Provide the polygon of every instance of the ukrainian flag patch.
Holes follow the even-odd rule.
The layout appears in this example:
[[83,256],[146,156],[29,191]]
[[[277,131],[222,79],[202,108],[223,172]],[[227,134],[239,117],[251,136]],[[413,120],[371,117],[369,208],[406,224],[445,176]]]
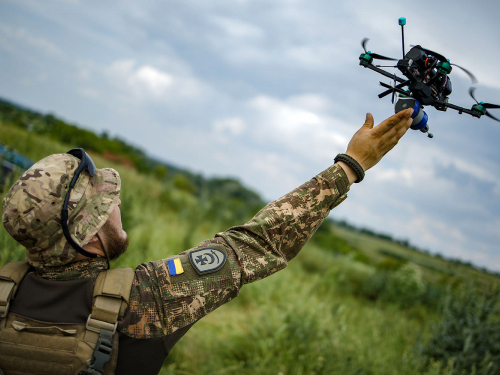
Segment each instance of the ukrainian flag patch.
[[176,258],[172,260],[168,260],[167,262],[169,273],[169,274],[173,276],[182,274],[184,271],[181,263],[180,258]]

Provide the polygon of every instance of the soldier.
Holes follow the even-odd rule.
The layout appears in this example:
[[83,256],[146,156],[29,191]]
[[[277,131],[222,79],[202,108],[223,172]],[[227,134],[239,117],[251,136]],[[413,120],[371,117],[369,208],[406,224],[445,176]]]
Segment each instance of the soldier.
[[109,259],[116,259],[127,248],[128,238],[121,225],[120,206],[120,177],[114,169],[96,169],[90,157],[81,149],[49,156],[35,164],[23,174],[7,193],[2,206],[2,222],[7,231],[26,248],[26,262],[10,263],[0,269],[0,369],[6,374],[34,373],[67,374],[157,374],[173,346],[199,319],[236,297],[243,285],[266,277],[286,267],[288,262],[295,257],[332,209],[343,201],[352,183],[362,181],[365,171],[379,162],[407,131],[412,122],[410,109],[394,115],[375,127],[371,114],[367,114],[365,123],[355,134],[349,143],[346,153],[337,155],[335,164],[283,197],[267,205],[246,224],[233,227],[176,256],[139,265],[136,269],[109,270]]

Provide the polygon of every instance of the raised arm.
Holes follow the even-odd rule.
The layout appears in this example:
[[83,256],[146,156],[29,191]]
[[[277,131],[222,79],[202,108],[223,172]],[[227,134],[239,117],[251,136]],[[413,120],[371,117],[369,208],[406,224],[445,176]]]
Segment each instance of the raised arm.
[[[311,237],[330,211],[344,200],[351,184],[356,180],[357,176],[345,163],[340,162],[335,164],[283,197],[265,206],[254,218],[244,225],[233,227],[200,244],[195,248],[186,251],[174,257],[143,264],[137,267],[130,303],[124,319],[120,324],[120,330],[127,335],[139,338],[158,337],[168,335],[195,322],[220,306],[236,297],[242,285],[264,278],[286,267],[289,261],[294,258]],[[394,147],[411,125],[411,109],[395,115],[373,128],[373,117],[368,113],[365,123],[350,141],[346,154],[356,159],[365,171],[375,165],[388,151]],[[201,275],[189,254],[206,247],[224,253],[226,257],[222,267]],[[179,257],[183,272],[176,275],[169,272],[168,261]]]

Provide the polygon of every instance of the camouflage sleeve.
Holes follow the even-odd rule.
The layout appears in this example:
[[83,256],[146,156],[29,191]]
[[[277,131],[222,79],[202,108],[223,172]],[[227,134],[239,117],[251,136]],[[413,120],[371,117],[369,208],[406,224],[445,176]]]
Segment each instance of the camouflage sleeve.
[[[242,285],[264,278],[286,267],[288,261],[295,257],[304,245],[311,237],[330,211],[344,200],[349,189],[347,176],[339,165],[333,165],[312,179],[281,198],[265,206],[254,218],[244,225],[233,227],[222,233],[218,233],[214,239],[204,241],[195,248],[186,251],[174,257],[142,264],[136,268],[136,275],[131,293],[130,302],[124,318],[119,325],[120,330],[127,335],[138,338],[160,337],[171,333],[196,321],[237,296]],[[209,249],[215,254],[225,254],[225,261],[222,266],[207,273],[200,274],[200,266],[189,256],[201,249]],[[178,257],[183,269],[181,274],[174,275],[169,272],[168,261]]]
[[349,189],[347,176],[339,165],[334,165],[312,179],[276,201],[270,203],[257,213],[254,218],[243,226],[233,227],[226,231],[217,235],[225,239],[228,244],[236,254],[241,265],[242,273],[241,285],[264,278],[285,267],[289,260],[293,259],[312,236],[331,210],[338,205],[347,197],[346,193]]

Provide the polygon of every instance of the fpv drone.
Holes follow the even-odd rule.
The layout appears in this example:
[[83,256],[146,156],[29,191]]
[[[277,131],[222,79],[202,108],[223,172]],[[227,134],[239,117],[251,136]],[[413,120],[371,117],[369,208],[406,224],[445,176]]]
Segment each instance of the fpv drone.
[[[402,32],[402,39],[403,59],[398,60],[380,55],[366,50],[366,45],[368,38],[363,39],[361,43],[364,51],[359,57],[360,65],[375,71],[393,80],[393,86],[380,82],[387,90],[378,95],[380,99],[392,93],[392,103],[394,104],[395,94],[398,93],[397,100],[395,104],[395,112],[397,113],[408,108],[413,108],[413,123],[411,129],[427,133],[429,138],[434,137],[429,131],[427,114],[423,110],[424,105],[430,105],[440,111],[445,111],[449,108],[457,110],[459,114],[466,113],[478,118],[484,115],[500,122],[497,118],[490,114],[487,109],[500,108],[500,105],[491,104],[477,101],[474,96],[475,87],[469,88],[469,93],[476,103],[469,109],[459,107],[448,102],[448,98],[452,91],[452,85],[449,75],[453,65],[464,71],[471,79],[474,85],[477,81],[473,74],[464,68],[452,63],[442,55],[424,48],[419,45],[413,46],[405,55],[404,36],[404,26],[406,22],[406,18],[400,18],[399,22]],[[385,66],[397,68],[406,78],[406,80],[379,68],[384,66],[372,64],[373,60],[387,60],[398,61],[396,66]]]

